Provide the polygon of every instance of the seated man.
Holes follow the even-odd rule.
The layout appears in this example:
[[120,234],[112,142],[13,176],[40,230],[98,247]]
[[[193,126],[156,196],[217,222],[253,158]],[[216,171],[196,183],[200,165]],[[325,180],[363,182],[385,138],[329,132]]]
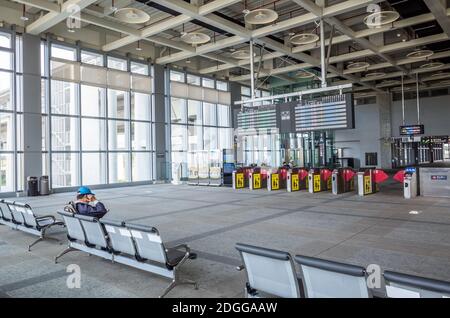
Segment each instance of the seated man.
[[95,194],[91,192],[91,190],[87,187],[82,186],[78,189],[77,196],[77,200],[74,204],[74,208],[78,214],[84,215],[97,218],[102,218],[108,211],[103,204],[96,199]]

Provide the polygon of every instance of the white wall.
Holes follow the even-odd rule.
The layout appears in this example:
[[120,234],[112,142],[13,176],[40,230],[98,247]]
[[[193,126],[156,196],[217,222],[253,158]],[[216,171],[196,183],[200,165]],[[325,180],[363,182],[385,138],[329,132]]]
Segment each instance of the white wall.
[[[450,135],[450,95],[444,96],[425,98],[420,100],[420,121],[425,127],[425,136],[431,136]],[[399,137],[399,128],[402,124],[402,112],[401,101],[397,101],[392,104],[391,115],[392,113],[392,131],[393,137]],[[405,100],[405,114],[406,124],[417,124],[417,109],[416,100]]]
[[335,144],[336,148],[343,148],[343,156],[358,159],[355,163],[355,168],[365,166],[365,152],[375,152],[380,153],[380,141],[379,143],[380,136],[379,113],[377,105],[373,104],[356,106],[355,107],[355,129],[339,130],[335,132]]
[[[356,167],[365,167],[365,152],[378,152],[378,162],[380,165],[380,118],[379,107],[375,104],[355,106],[355,129],[347,130],[340,130],[335,132],[335,144],[336,148],[344,148],[344,157],[352,157],[358,159],[360,164],[355,162]],[[420,99],[420,112],[421,122],[425,127],[425,136],[439,136],[446,135],[450,136],[450,95],[426,98]],[[402,124],[402,116],[401,101],[394,101],[391,108],[392,137],[399,137],[399,128]],[[406,124],[417,124],[416,100],[406,100],[405,114]]]

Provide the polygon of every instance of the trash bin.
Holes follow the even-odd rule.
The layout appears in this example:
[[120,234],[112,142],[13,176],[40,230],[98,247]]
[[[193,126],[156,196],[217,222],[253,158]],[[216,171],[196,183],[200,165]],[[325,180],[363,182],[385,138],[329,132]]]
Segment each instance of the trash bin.
[[39,195],[38,184],[38,178],[36,177],[29,176],[27,179],[27,195],[30,196],[37,196]]
[[48,195],[50,194],[49,185],[49,177],[47,176],[41,176],[40,179],[40,195]]

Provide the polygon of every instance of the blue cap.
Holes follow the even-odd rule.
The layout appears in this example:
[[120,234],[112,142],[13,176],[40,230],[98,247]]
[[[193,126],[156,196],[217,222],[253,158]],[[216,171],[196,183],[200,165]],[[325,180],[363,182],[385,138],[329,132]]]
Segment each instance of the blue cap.
[[84,195],[88,195],[88,194],[92,195],[96,195],[95,194],[91,192],[90,188],[83,186],[78,189],[78,194]]

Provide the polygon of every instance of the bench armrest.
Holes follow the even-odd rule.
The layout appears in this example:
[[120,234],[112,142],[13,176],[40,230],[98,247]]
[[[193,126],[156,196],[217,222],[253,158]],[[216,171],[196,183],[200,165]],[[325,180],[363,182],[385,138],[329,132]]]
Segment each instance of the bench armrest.
[[53,219],[51,220],[56,221],[55,217],[52,215],[48,215],[44,216],[36,216],[35,218],[37,221],[45,219]]
[[181,244],[177,245],[169,248],[173,249],[177,249],[177,250],[181,248],[182,248],[187,252],[185,253],[190,253],[190,247],[186,244]]

